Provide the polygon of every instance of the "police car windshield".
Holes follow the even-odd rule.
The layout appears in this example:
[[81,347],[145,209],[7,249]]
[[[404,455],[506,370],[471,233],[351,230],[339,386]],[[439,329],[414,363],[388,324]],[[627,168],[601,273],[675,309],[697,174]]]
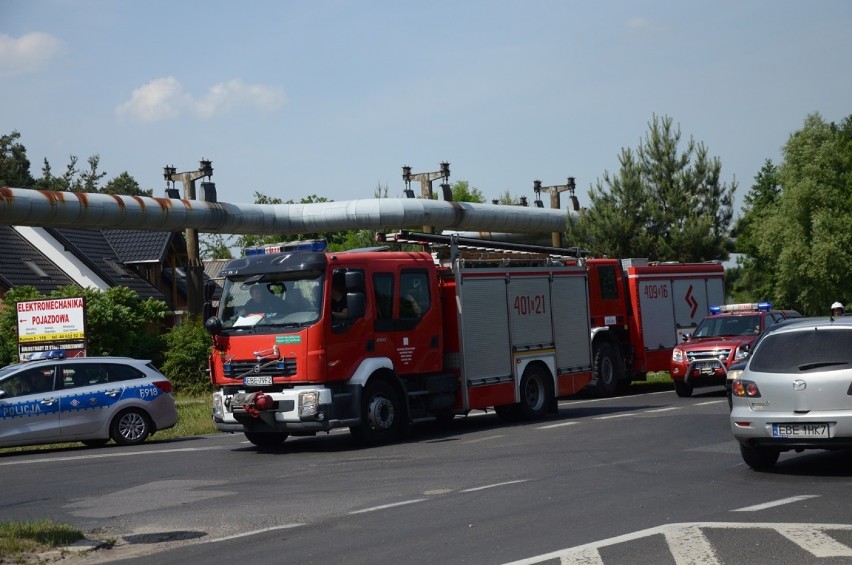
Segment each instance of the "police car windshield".
[[716,316],[705,318],[698,326],[693,334],[696,338],[757,335],[760,331],[761,317],[757,314],[752,315]]

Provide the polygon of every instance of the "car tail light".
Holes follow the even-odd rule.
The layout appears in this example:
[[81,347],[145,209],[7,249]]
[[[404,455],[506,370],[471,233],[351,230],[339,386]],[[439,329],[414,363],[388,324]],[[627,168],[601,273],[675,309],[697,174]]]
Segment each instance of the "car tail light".
[[754,382],[746,380],[735,379],[732,384],[732,396],[755,398],[761,396],[758,386]]
[[172,393],[172,385],[170,381],[155,381],[153,384],[164,393]]

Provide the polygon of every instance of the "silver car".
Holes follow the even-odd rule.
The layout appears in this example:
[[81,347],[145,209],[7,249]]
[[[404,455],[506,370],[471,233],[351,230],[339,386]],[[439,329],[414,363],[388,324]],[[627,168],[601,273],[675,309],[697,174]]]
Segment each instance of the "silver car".
[[178,419],[170,381],[148,361],[117,357],[91,357],[67,359],[61,353],[54,358],[11,365],[0,369],[0,447],[80,441],[89,446],[103,445],[111,439],[120,445],[140,444],[156,431],[173,427]]
[[839,318],[807,318],[787,323],[767,334],[753,350],[741,375],[732,382],[732,409],[730,415],[731,429],[740,446],[742,457],[746,464],[757,470],[770,468],[776,463],[782,451],[814,449],[852,448],[852,317]]

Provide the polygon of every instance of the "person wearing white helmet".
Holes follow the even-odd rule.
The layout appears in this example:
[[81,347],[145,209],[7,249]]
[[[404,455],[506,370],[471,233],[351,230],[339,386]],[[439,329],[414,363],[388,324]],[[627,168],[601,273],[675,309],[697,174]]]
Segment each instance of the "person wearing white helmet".
[[843,305],[839,302],[834,302],[831,306],[831,314],[833,317],[844,316],[844,309]]

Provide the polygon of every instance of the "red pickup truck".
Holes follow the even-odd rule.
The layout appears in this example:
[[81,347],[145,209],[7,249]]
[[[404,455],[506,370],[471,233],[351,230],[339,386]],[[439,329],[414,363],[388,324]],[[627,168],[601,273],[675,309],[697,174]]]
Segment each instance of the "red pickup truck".
[[674,348],[670,365],[670,374],[675,386],[675,391],[679,397],[690,397],[695,387],[725,385],[728,367],[745,358],[750,348],[764,329],[787,318],[800,317],[800,313],[790,310],[773,310],[770,302],[760,303],[734,304],[710,307],[710,314],[703,319],[691,334],[683,334],[684,342]]

